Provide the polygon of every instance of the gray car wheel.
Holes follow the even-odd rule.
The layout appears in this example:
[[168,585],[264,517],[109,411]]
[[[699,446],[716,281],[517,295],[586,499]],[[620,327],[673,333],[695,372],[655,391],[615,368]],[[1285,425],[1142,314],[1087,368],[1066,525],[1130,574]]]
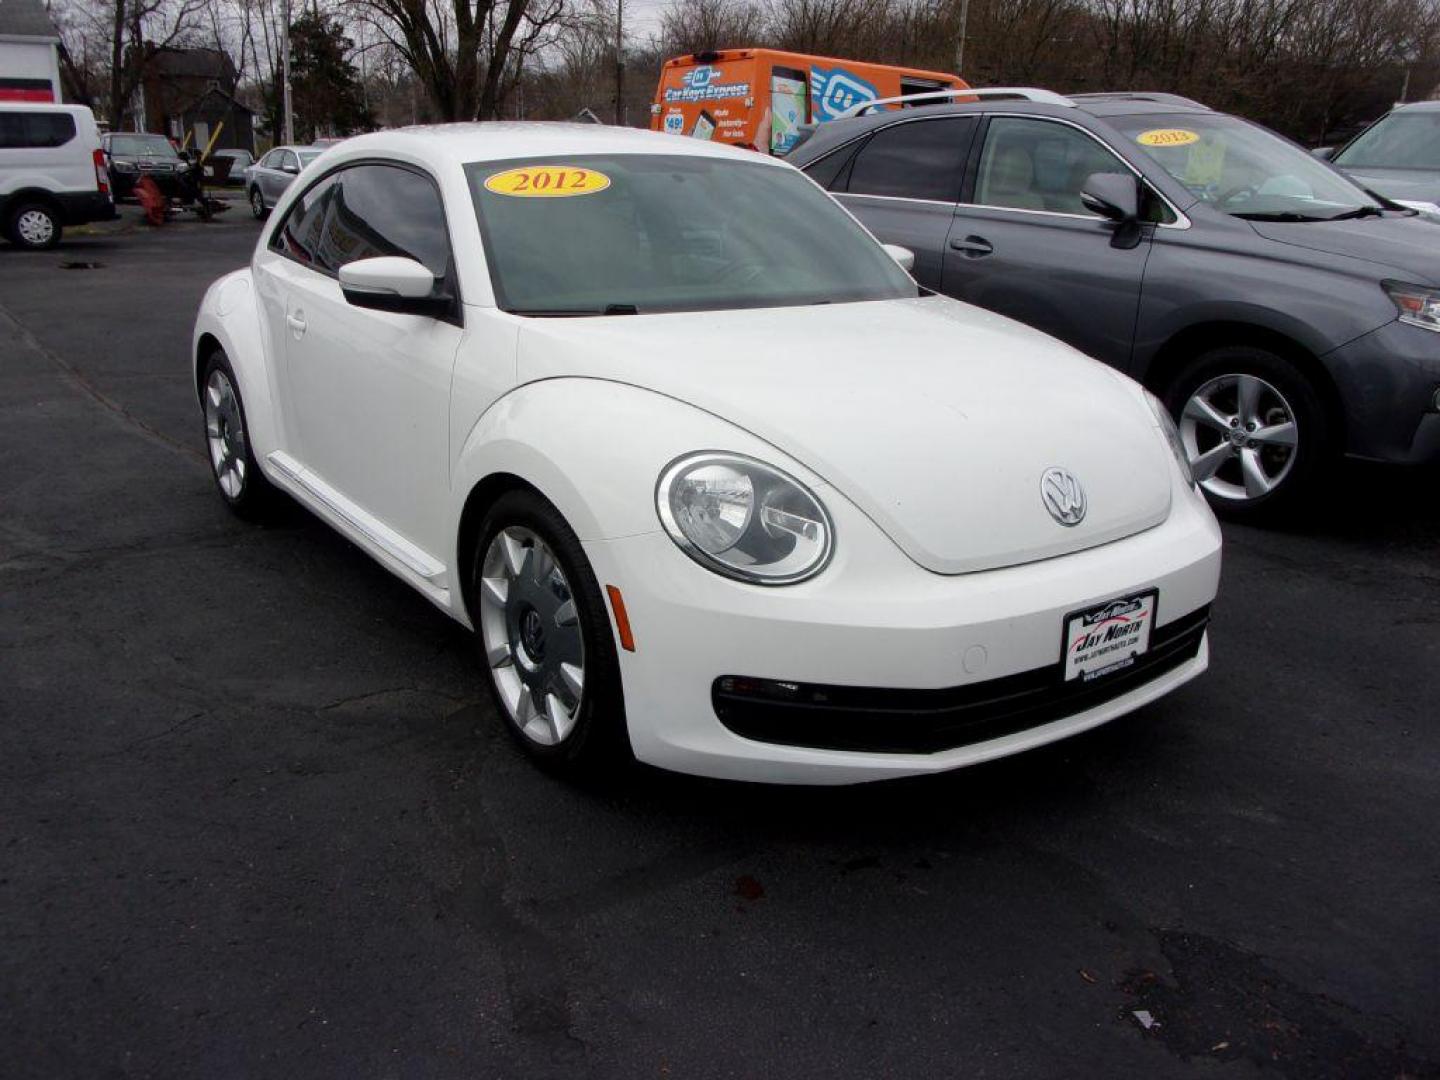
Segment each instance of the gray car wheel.
[[263,197],[258,187],[252,187],[250,193],[249,200],[253,216],[258,220],[265,218],[267,211]]
[[30,202],[19,205],[12,213],[6,227],[6,235],[17,246],[31,250],[46,250],[54,247],[60,242],[62,227],[58,216],[52,207],[40,202]]
[[1200,355],[1176,376],[1165,395],[1196,480],[1217,512],[1236,519],[1269,517],[1295,510],[1306,500],[1316,479],[1334,453],[1330,423],[1320,395],[1311,380],[1290,361],[1265,349],[1236,346],[1212,349]]

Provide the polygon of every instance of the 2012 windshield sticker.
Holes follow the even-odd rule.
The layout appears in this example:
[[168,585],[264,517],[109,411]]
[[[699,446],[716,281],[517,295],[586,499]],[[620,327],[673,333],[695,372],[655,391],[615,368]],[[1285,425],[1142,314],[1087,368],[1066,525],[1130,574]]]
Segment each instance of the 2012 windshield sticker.
[[485,188],[495,194],[513,197],[536,198],[551,198],[590,195],[606,190],[612,184],[607,174],[591,169],[566,165],[538,165],[514,168],[493,174],[484,181]]

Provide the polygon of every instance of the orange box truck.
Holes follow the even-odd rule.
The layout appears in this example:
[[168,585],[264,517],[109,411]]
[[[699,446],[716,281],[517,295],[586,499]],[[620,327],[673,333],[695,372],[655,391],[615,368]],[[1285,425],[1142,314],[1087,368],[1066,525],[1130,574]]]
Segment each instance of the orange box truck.
[[652,130],[725,142],[777,155],[785,154],[797,143],[801,124],[825,122],[866,101],[906,97],[938,91],[967,88],[969,84],[952,74],[765,49],[726,49],[673,58],[664,63],[652,110]]

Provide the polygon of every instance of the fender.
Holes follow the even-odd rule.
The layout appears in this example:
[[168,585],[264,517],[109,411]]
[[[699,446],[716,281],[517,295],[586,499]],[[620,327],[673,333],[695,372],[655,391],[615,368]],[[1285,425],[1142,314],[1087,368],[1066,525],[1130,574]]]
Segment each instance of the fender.
[[537,488],[560,511],[583,543],[659,531],[661,527],[655,507],[655,487],[665,466],[679,456],[701,450],[726,450],[753,456],[782,469],[814,489],[825,485],[815,474],[764,440],[711,414],[667,396],[627,384],[594,378],[565,377],[524,384],[494,403],[470,428],[452,470],[452,504],[448,516],[455,543],[452,566],[464,567],[469,554],[461,550],[462,519],[471,491],[492,476],[510,474]]
[[198,400],[201,393],[200,368],[208,351],[207,337],[214,340],[224,349],[238,382],[250,439],[256,461],[266,470],[268,453],[282,447],[276,405],[275,367],[269,363],[265,333],[251,278],[251,272],[248,266],[217,279],[206,292],[198,312],[192,340],[192,372]]

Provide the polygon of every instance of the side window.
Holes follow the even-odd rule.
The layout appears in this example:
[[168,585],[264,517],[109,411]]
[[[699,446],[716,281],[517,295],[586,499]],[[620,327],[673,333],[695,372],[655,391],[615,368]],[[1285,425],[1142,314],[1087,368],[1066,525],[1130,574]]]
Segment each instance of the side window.
[[[327,269],[320,254],[324,246],[323,239],[325,210],[335,187],[335,174],[313,185],[293,203],[285,218],[272,236],[270,248],[305,265],[322,270]],[[266,160],[275,159],[277,154],[273,151]]]
[[279,151],[272,150],[264,155],[259,163],[261,167],[272,169],[277,168],[280,154]]
[[439,192],[427,177],[403,167],[379,164],[363,164],[340,170],[305,192],[276,234],[271,246],[318,270],[332,274],[349,262],[371,257],[399,256],[412,258],[426,266],[437,278],[437,286],[451,276],[451,249]]
[[1124,162],[1085,132],[1064,124],[1025,118],[995,117],[990,122],[979,166],[974,203],[979,205],[1092,216],[1079,198],[1086,179],[1096,172],[1132,173]]
[[282,151],[278,159],[275,164],[275,167],[281,169],[298,168],[298,160],[295,154],[290,151]]
[[0,149],[35,148],[49,148],[61,146],[75,137],[76,129],[73,117],[67,113],[25,112],[0,112]]
[[846,165],[856,153],[857,143],[853,143],[840,148],[811,164],[803,170],[815,182],[828,190],[837,190],[836,181],[841,177]]
[[847,189],[849,193],[902,197],[955,203],[958,199],[964,165],[977,120],[970,116],[899,123],[879,131],[860,150],[851,170]]

